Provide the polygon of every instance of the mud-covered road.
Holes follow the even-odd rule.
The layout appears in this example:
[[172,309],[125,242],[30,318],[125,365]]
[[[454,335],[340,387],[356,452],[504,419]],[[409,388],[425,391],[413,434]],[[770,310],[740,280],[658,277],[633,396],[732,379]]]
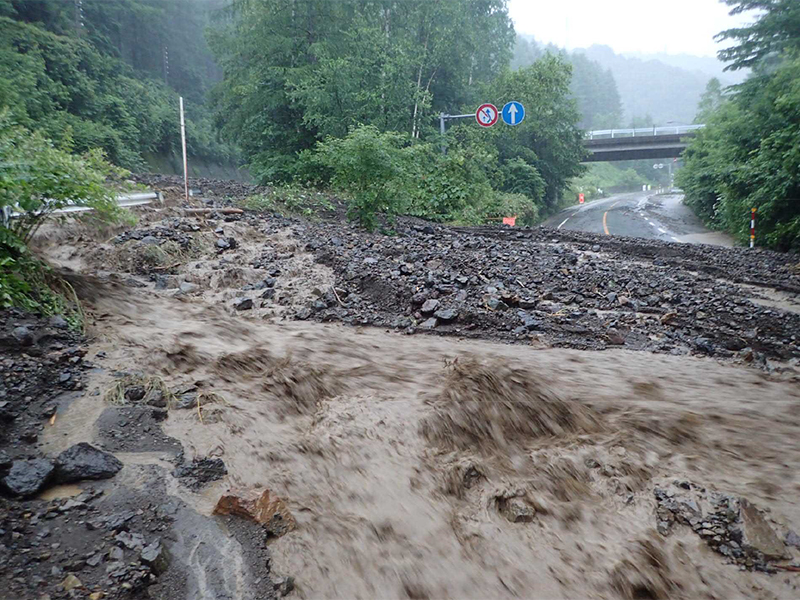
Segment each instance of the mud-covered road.
[[702,243],[726,246],[732,246],[732,240],[723,233],[709,231],[689,208],[682,204],[682,194],[656,194],[652,192],[635,192],[631,193],[614,195],[610,197],[567,208],[547,221],[545,226],[557,229],[581,231],[604,235],[625,236],[686,243]]
[[[43,460],[83,442],[113,454],[123,467],[111,479],[58,486],[30,499],[0,493],[0,599],[73,599],[254,600],[288,598],[797,598],[800,594],[800,445],[800,265],[794,256],[550,229],[453,228],[400,218],[391,236],[361,231],[337,217],[309,220],[264,213],[184,215],[174,193],[179,181],[150,179],[167,193],[167,205],[140,208],[136,227],[98,234],[76,227],[44,231],[37,248],[62,269],[83,301],[89,319],[85,337],[54,330],[57,325],[6,311],[2,328],[4,378],[0,379],[0,417],[14,420],[0,446],[0,476],[17,460]],[[249,517],[213,514],[222,496],[257,493],[269,498],[261,525]],[[253,189],[205,180],[196,207],[226,207]],[[22,345],[19,326],[32,334]]]

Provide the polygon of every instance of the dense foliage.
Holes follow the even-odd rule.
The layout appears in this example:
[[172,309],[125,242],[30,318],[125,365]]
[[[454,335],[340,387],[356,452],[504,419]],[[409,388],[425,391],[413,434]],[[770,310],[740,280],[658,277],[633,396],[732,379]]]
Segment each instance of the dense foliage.
[[[580,117],[570,96],[570,66],[553,55],[542,55],[531,67],[513,72],[508,68],[515,36],[503,0],[409,0],[399,3],[386,0],[235,0],[228,21],[212,32],[211,41],[225,76],[214,92],[222,129],[240,142],[254,174],[262,181],[329,181],[352,194],[354,215],[369,223],[375,211],[408,212],[433,218],[475,220],[493,211],[508,210],[503,202],[527,200],[526,216],[555,210],[568,179],[581,172],[582,138],[576,125]],[[513,99],[523,102],[529,112],[525,122],[515,129],[502,124],[484,131],[473,122],[449,126],[447,156],[440,152],[438,113],[472,113],[483,100],[501,105]]]
[[63,312],[66,304],[62,296],[53,292],[48,284],[55,282],[47,268],[30,254],[27,244],[36,231],[54,211],[76,203],[93,208],[92,219],[114,222],[128,216],[114,201],[112,190],[106,185],[109,178],[118,179],[126,173],[106,162],[101,150],[95,149],[81,156],[71,153],[66,139],[60,149],[38,132],[32,133],[13,121],[6,109],[0,112],[0,210],[5,218],[0,224],[0,308],[14,305],[44,313]]
[[800,3],[775,1],[765,2],[727,2],[739,9],[756,3],[764,12],[756,24],[748,28],[731,30],[722,35],[727,39],[737,40],[739,44],[723,52],[723,56],[732,59],[731,68],[738,68],[751,65],[755,67],[753,75],[726,97],[710,87],[703,101],[703,110],[707,111],[708,125],[692,142],[685,153],[686,166],[679,174],[678,183],[686,192],[687,202],[709,223],[730,232],[743,242],[748,237],[750,208],[758,208],[758,243],[785,250],[800,249],[800,49]]
[[[84,13],[76,12],[76,3],[53,0],[26,2],[20,0],[0,0],[0,107],[9,107],[21,123],[30,128],[40,129],[57,142],[69,138],[76,152],[102,147],[114,163],[130,168],[140,168],[147,153],[166,155],[176,151],[179,145],[176,90],[188,97],[188,146],[192,155],[221,160],[229,158],[233,150],[216,140],[209,115],[203,104],[207,88],[212,83],[213,65],[202,34],[204,17],[197,0],[115,0],[82,3]],[[170,44],[168,73],[165,67],[164,55],[168,40]]]

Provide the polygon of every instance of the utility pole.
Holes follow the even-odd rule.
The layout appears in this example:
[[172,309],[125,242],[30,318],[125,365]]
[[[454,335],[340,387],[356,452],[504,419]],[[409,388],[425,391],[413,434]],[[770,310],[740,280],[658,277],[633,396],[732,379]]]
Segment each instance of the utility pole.
[[84,17],[82,5],[82,0],[73,0],[74,6],[74,24],[76,32],[80,36],[82,32],[84,25]]
[[449,115],[442,112],[439,116],[440,122],[440,133],[442,138],[441,143],[441,149],[443,154],[446,154],[447,150],[446,139],[446,121],[450,120],[468,118],[475,118],[475,114]]
[[168,46],[165,45],[163,51],[163,73],[164,81],[165,85],[168,85],[169,73],[169,61]]

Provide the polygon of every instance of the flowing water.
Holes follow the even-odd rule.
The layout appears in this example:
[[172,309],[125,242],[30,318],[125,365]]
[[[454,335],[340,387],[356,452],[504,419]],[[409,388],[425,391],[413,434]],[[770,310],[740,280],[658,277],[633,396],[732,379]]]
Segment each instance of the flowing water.
[[[182,443],[189,457],[220,456],[226,463],[230,487],[264,486],[285,499],[298,524],[296,530],[272,542],[273,571],[295,577],[297,598],[568,598],[639,597],[668,598],[799,597],[798,578],[738,571],[686,528],[665,539],[655,534],[653,486],[678,479],[741,495],[769,511],[775,531],[800,527],[800,443],[800,387],[795,375],[778,376],[701,359],[619,351],[592,353],[423,336],[410,337],[373,329],[253,319],[230,313],[201,299],[189,300],[105,287],[97,289],[90,303],[95,316],[90,354],[106,351],[105,374],[96,374],[90,389],[109,385],[108,372],[134,369],[161,377],[170,386],[193,384],[211,401],[199,410],[171,410],[163,429]],[[98,416],[103,396],[85,395],[61,418],[66,431]],[[205,493],[179,492],[200,514],[210,514],[218,486]],[[234,597],[243,597],[239,565],[230,578]],[[516,523],[507,518],[510,504],[529,511]],[[219,597],[207,587],[197,587],[201,598]]]

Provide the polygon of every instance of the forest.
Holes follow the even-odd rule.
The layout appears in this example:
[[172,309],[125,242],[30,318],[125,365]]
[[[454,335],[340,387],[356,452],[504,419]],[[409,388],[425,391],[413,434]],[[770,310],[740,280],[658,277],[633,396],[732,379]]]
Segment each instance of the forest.
[[[591,195],[653,183],[666,183],[649,161],[583,167],[582,130],[660,124],[674,117],[689,121],[701,76],[657,62],[622,57],[599,47],[571,53],[516,34],[504,0],[404,0],[112,0],[93,2],[78,0],[0,0],[0,104],[5,124],[31,132],[68,153],[81,154],[100,148],[110,164],[136,171],[153,170],[179,155],[178,96],[186,98],[189,158],[245,166],[253,179],[262,184],[331,187],[351,204],[351,216],[373,226],[375,213],[415,215],[448,222],[478,223],[513,211],[525,222],[532,225],[574,199],[577,190]],[[710,224],[744,236],[742,208],[758,205],[767,243],[782,248],[797,247],[796,180],[790,149],[796,145],[797,4],[788,0],[774,0],[754,29],[722,33],[754,56],[727,55],[731,69],[751,69],[754,73],[734,88],[713,80],[700,103],[698,121],[709,120],[709,127],[687,151],[687,166],[680,178],[690,204]],[[481,130],[472,122],[449,122],[444,146],[439,131],[439,113],[472,113],[482,101],[500,105],[512,99],[524,102],[529,114],[521,126]],[[632,87],[639,76],[659,81],[640,94]],[[749,3],[727,1],[737,11]]]
[[[734,42],[721,56],[732,70],[751,69],[752,73],[742,84],[727,89],[714,80],[709,83],[701,101],[697,119],[708,125],[692,142],[684,153],[685,167],[678,173],[677,182],[685,191],[687,203],[711,226],[728,231],[743,243],[749,236],[751,209],[757,209],[758,243],[782,250],[800,250],[800,4],[793,0],[773,0],[759,4],[763,14],[753,25],[724,31],[718,37]],[[725,0],[736,11],[743,11],[753,3],[741,0]]]

